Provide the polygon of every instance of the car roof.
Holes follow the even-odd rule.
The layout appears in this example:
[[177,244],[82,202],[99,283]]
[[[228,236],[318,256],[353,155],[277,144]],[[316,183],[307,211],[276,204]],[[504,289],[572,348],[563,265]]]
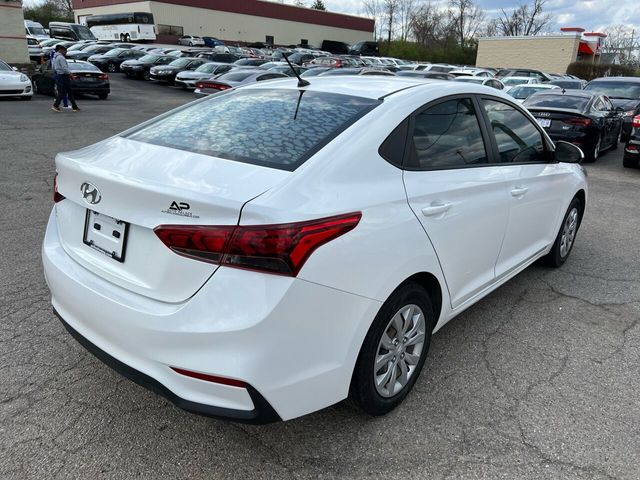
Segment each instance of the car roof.
[[613,82],[627,82],[640,83],[640,78],[638,77],[600,77],[594,79],[589,82],[591,83],[600,81]]
[[[409,77],[381,76],[372,76],[317,76],[309,79],[310,84],[304,90],[333,93],[376,99],[381,98],[402,90],[422,85],[432,85],[437,89],[445,83],[452,83],[445,80],[429,80],[420,78],[416,79]],[[297,88],[298,79],[288,78],[267,83],[252,85],[251,88],[277,88],[290,89]]]
[[564,95],[576,97],[583,97],[588,99],[600,95],[599,93],[595,92],[587,92],[583,90],[573,89],[563,89],[557,88],[559,89],[548,89],[545,91],[537,92],[536,95]]

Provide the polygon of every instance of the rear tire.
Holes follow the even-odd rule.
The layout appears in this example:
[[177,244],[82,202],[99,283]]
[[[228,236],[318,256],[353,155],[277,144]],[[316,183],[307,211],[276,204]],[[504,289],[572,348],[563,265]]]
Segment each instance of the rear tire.
[[104,93],[100,93],[102,94],[98,94],[98,98],[101,100],[106,100],[108,98],[108,94]]
[[125,34],[125,42],[130,42],[130,36],[129,34]]
[[611,147],[611,150],[617,150],[620,142],[622,141],[622,127],[621,125],[618,134],[614,143]]
[[543,263],[550,267],[557,268],[564,264],[569,256],[574,245],[578,230],[581,222],[582,208],[583,207],[579,198],[574,197],[564,217],[554,244],[550,252],[542,258]]
[[363,342],[354,370],[349,395],[353,402],[368,414],[376,416],[386,414],[398,406],[405,398],[415,384],[426,359],[435,322],[432,302],[427,292],[419,285],[413,282],[408,282],[397,288],[384,303],[375,318]]
[[600,137],[597,142],[592,151],[585,155],[584,161],[586,162],[593,163],[599,158],[601,149],[602,142]]
[[32,98],[32,96],[20,96],[21,100],[26,101],[30,101]]
[[147,81],[150,81],[150,73],[149,71],[145,71],[143,74],[143,79]]
[[117,67],[114,63],[110,62],[107,65],[107,69],[109,73],[114,73],[116,72],[118,68]]

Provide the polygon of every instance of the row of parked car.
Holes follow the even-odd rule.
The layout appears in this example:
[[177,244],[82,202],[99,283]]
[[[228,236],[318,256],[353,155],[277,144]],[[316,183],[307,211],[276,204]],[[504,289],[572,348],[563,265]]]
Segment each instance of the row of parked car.
[[[298,75],[304,77],[349,75],[413,77],[428,80],[444,80],[475,83],[505,91],[529,109],[553,138],[567,140],[582,147],[587,159],[593,161],[607,148],[616,148],[620,140],[629,142],[625,149],[625,166],[636,166],[640,157],[640,139],[632,135],[633,128],[640,127],[640,79],[626,78],[605,78],[587,82],[572,75],[548,73],[531,69],[501,69],[412,62],[388,57],[347,55],[333,55],[328,52],[303,48],[269,50],[218,45],[212,48],[160,48],[156,46],[88,41],[69,43],[50,38],[38,45],[46,59],[57,44],[65,45],[72,76],[72,88],[78,93],[94,94],[103,99],[108,97],[110,90],[108,73],[123,72],[127,77],[166,83],[181,88],[194,90],[197,95],[207,95],[249,83]],[[56,86],[50,62],[44,61],[32,78],[33,92],[55,95]]]

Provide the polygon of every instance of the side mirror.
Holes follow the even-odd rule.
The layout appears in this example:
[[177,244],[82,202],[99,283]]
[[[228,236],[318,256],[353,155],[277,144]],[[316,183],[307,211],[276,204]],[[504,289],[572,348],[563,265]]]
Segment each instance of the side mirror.
[[555,145],[554,159],[558,162],[569,163],[581,163],[584,158],[584,154],[580,148],[570,143],[563,141],[557,141]]

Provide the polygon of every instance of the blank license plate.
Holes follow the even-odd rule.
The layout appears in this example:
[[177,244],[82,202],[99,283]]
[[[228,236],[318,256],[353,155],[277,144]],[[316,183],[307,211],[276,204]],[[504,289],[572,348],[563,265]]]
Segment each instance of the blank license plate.
[[111,258],[119,262],[124,262],[129,223],[111,217],[88,209],[86,213],[83,243],[97,250]]
[[547,128],[551,126],[551,121],[550,119],[546,119],[538,118],[536,119],[539,125],[544,128]]

